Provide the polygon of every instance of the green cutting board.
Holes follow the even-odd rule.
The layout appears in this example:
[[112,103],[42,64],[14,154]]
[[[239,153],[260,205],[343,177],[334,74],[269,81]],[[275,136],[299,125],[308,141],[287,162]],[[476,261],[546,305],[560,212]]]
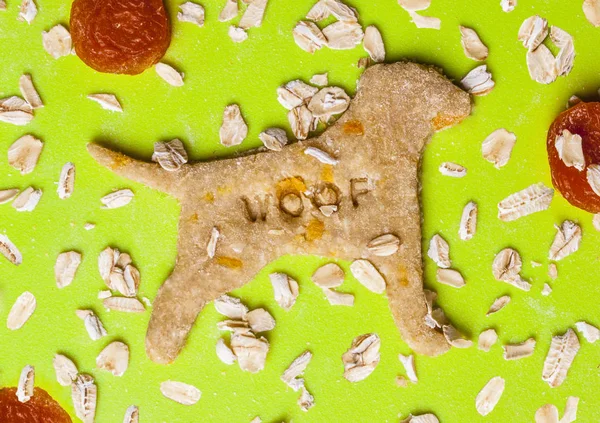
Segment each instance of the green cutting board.
[[[441,18],[442,30],[417,29],[395,0],[347,0],[358,10],[362,25],[376,24],[384,37],[389,62],[406,59],[437,65],[457,81],[478,64],[464,56],[460,43],[459,24],[475,28],[491,51],[487,63],[497,85],[490,95],[474,99],[473,114],[458,126],[435,135],[424,153],[422,197],[424,246],[435,232],[449,240],[453,264],[465,277],[467,285],[459,290],[435,282],[435,264],[425,258],[425,285],[439,293],[439,304],[458,328],[474,341],[483,329],[496,328],[501,341],[486,354],[476,348],[452,350],[439,358],[416,356],[419,383],[402,388],[395,385],[396,376],[405,373],[396,356],[411,353],[396,329],[385,296],[370,293],[349,275],[341,289],[356,295],[355,307],[331,307],[309,277],[326,259],[287,256],[269,265],[253,281],[233,293],[251,307],[264,307],[275,316],[277,328],[266,335],[271,345],[265,370],[254,375],[220,362],[215,353],[219,316],[211,304],[202,311],[179,358],[169,366],[154,364],[144,354],[144,337],[151,310],[139,315],[105,311],[96,295],[104,286],[97,269],[97,254],[109,244],[131,254],[142,275],[140,295],[152,299],[174,266],[179,206],[173,198],[116,176],[92,161],[85,145],[96,140],[140,158],[150,159],[155,141],[180,137],[194,160],[221,157],[259,146],[258,133],[271,125],[288,128],[285,110],[277,102],[275,88],[290,80],[328,71],[331,83],[353,93],[361,71],[356,62],[366,54],[361,46],[349,51],[320,50],[312,56],[296,46],[290,32],[312,7],[314,0],[270,0],[263,26],[249,30],[249,40],[235,45],[227,35],[228,25],[217,20],[224,0],[201,0],[207,14],[204,28],[176,21],[178,2],[169,1],[168,8],[173,25],[173,41],[164,60],[185,73],[184,87],[169,87],[152,69],[134,77],[98,74],[74,56],[54,60],[42,49],[41,32],[60,22],[68,28],[70,1],[38,0],[39,13],[32,25],[17,21],[18,0],[8,0],[8,10],[0,13],[0,97],[18,94],[19,75],[30,72],[46,105],[25,128],[0,123],[0,188],[35,186],[45,191],[37,208],[32,213],[18,213],[9,205],[0,206],[0,228],[20,249],[24,257],[21,267],[0,259],[0,321],[4,322],[15,299],[27,289],[37,297],[37,310],[23,328],[13,332],[0,325],[0,386],[16,386],[23,365],[35,365],[37,386],[45,389],[74,416],[69,389],[57,384],[51,362],[57,351],[72,357],[81,371],[94,375],[99,388],[97,423],[120,422],[128,405],[139,405],[142,422],[248,422],[257,415],[265,422],[395,422],[410,413],[434,412],[442,422],[531,422],[538,407],[551,402],[562,412],[568,395],[581,397],[578,422],[598,422],[600,345],[589,344],[580,336],[582,347],[563,385],[552,390],[540,377],[551,338],[582,320],[600,326],[597,247],[600,236],[591,226],[592,215],[573,208],[557,193],[549,210],[508,223],[498,220],[496,203],[510,194],[539,181],[551,186],[545,146],[546,129],[574,93],[590,101],[597,98],[600,32],[584,18],[580,0],[521,0],[513,13],[503,13],[497,0],[466,1],[436,0],[424,14]],[[537,13],[574,36],[577,55],[573,72],[548,86],[532,81],[527,72],[524,47],[516,40],[521,21]],[[354,384],[344,380],[341,357],[356,336],[372,331],[381,336],[381,362],[368,379]],[[559,263],[557,281],[547,278],[548,250],[555,233],[554,225],[566,219],[578,221],[584,232],[581,250]],[[491,263],[497,251],[509,246],[517,249],[524,259],[523,275],[534,283],[528,294],[492,278]],[[280,380],[281,373],[297,355],[308,349],[315,355],[304,376],[317,405],[305,413],[296,404],[298,396]],[[7,164],[6,151],[11,143],[28,132],[44,140],[44,149],[35,171],[23,177]],[[251,130],[241,146],[227,149],[219,144],[218,132],[225,104],[239,103]],[[504,127],[518,136],[511,160],[499,171],[481,157],[481,143],[493,130]],[[126,342],[131,350],[130,367],[122,378],[95,368],[95,356],[114,339]],[[299,280],[301,294],[291,312],[284,312],[275,302],[267,274],[283,270]],[[75,249],[84,255],[73,285],[58,291],[52,268],[59,252]],[[506,379],[506,389],[495,410],[484,419],[475,410],[475,396],[494,375]],[[191,383],[203,392],[198,404],[184,407],[161,396],[159,384],[168,379]],[[479,204],[479,223],[476,237],[465,243],[457,237],[462,208],[471,199]],[[80,308],[92,308],[104,322],[110,336],[93,343],[74,312]],[[523,341],[532,336],[538,340],[534,356],[516,361],[504,361],[500,344]],[[58,200],[56,185],[62,166],[70,160],[77,168],[75,192],[69,200]],[[131,188],[136,194],[130,206],[102,211],[99,198],[117,188]],[[98,92],[116,93],[124,108],[122,115],[103,110],[85,96]],[[442,161],[455,161],[467,167],[467,176],[461,179],[444,177],[436,170]],[[501,312],[486,318],[488,306],[502,294],[511,294],[512,302]],[[548,298],[540,294],[545,281],[554,289]],[[96,229],[85,231],[84,223],[96,223]],[[533,269],[531,260],[544,264]]]

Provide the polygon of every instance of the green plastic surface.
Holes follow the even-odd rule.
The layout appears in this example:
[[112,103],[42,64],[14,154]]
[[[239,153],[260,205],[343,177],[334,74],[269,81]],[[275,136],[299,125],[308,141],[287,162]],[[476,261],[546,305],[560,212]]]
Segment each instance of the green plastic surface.
[[[0,97],[18,94],[18,76],[29,71],[45,103],[30,125],[20,128],[0,122],[0,188],[35,186],[45,191],[37,208],[32,213],[18,213],[9,205],[0,206],[0,232],[7,234],[23,253],[23,263],[19,268],[0,258],[0,386],[15,386],[24,364],[36,367],[36,385],[49,391],[74,417],[69,388],[59,386],[55,378],[51,359],[57,351],[72,357],[81,371],[94,375],[99,389],[97,423],[120,422],[128,405],[139,405],[142,422],[248,422],[257,415],[265,422],[395,422],[410,413],[434,412],[442,422],[531,422],[538,407],[551,402],[562,412],[568,395],[581,397],[578,422],[598,422],[600,345],[580,339],[582,347],[562,387],[551,389],[540,377],[552,334],[562,333],[581,319],[600,326],[597,248],[599,237],[591,225],[592,215],[573,208],[557,193],[549,210],[505,224],[496,217],[498,200],[539,181],[551,186],[546,150],[546,130],[572,94],[596,99],[600,34],[584,17],[580,0],[520,1],[513,13],[503,13],[498,0],[466,1],[435,0],[423,14],[442,18],[442,30],[417,29],[395,0],[348,0],[359,12],[362,25],[375,24],[381,30],[387,49],[387,61],[412,60],[438,65],[455,81],[479,64],[463,56],[458,25],[474,27],[491,50],[487,64],[497,84],[489,96],[474,99],[473,115],[457,127],[434,135],[423,159],[424,250],[431,235],[440,232],[450,243],[453,265],[464,274],[468,285],[459,290],[435,282],[435,264],[425,258],[425,286],[438,291],[440,304],[457,327],[475,341],[481,330],[496,328],[502,343],[538,340],[534,356],[517,361],[504,361],[500,342],[487,354],[475,348],[453,350],[438,358],[416,356],[419,383],[402,389],[394,384],[397,375],[405,373],[396,355],[411,353],[395,328],[385,296],[370,293],[349,275],[341,290],[357,295],[354,308],[331,307],[309,277],[326,259],[285,257],[269,265],[253,281],[233,293],[251,307],[265,307],[275,316],[277,328],[266,335],[271,345],[265,370],[254,375],[220,362],[215,353],[219,316],[211,304],[202,312],[180,357],[168,367],[151,363],[144,353],[144,338],[150,312],[140,315],[105,311],[96,295],[104,286],[97,269],[97,254],[109,244],[131,254],[142,275],[140,295],[152,299],[171,271],[176,254],[178,203],[168,196],[115,176],[95,163],[87,154],[85,145],[96,140],[140,158],[150,159],[154,141],[182,138],[193,160],[218,157],[259,146],[258,133],[269,126],[288,127],[285,110],[277,103],[275,88],[287,81],[329,71],[330,82],[353,92],[360,72],[355,63],[366,54],[360,46],[350,51],[321,50],[312,56],[296,47],[290,31],[312,6],[314,0],[270,0],[263,27],[250,29],[248,41],[235,45],[227,35],[229,23],[217,22],[223,0],[201,0],[207,15],[204,28],[176,21],[178,1],[167,4],[173,27],[173,42],[164,60],[186,73],[183,88],[170,87],[151,69],[136,77],[98,74],[74,56],[54,60],[42,49],[41,32],[58,23],[68,25],[70,1],[38,0],[39,14],[31,26],[17,20],[18,0],[8,0],[8,10],[0,13]],[[526,68],[524,47],[516,40],[521,21],[537,13],[574,36],[577,55],[572,73],[547,86],[531,81]],[[354,385],[344,379],[341,358],[354,337],[373,331],[381,337],[381,362],[371,376]],[[548,251],[557,225],[567,218],[579,222],[585,232],[580,250],[558,264],[559,276],[555,282],[547,278]],[[524,259],[523,275],[534,283],[528,294],[492,278],[491,263],[497,251],[509,246],[517,249]],[[7,164],[6,151],[12,142],[28,132],[44,140],[44,149],[35,172],[23,177]],[[298,396],[279,377],[293,359],[308,348],[315,355],[305,374],[306,384],[317,405],[305,414],[296,404]],[[218,132],[225,104],[239,103],[251,130],[243,145],[228,150],[219,144]],[[518,139],[509,163],[499,171],[481,157],[481,142],[491,131],[503,127],[515,133]],[[120,379],[95,367],[95,356],[112,340],[126,341],[132,351],[129,369]],[[301,293],[295,306],[286,313],[275,303],[267,274],[273,271],[285,271],[298,279]],[[84,255],[73,285],[58,291],[52,270],[58,253],[73,249]],[[37,310],[21,330],[10,332],[4,323],[15,298],[27,289],[37,297]],[[475,411],[475,396],[491,377],[503,376],[507,387],[496,409],[484,419]],[[192,383],[203,392],[198,404],[184,407],[161,396],[158,385],[168,379]],[[471,199],[480,205],[477,235],[466,243],[457,236],[462,207]],[[102,319],[110,335],[93,343],[74,310],[91,307]],[[63,163],[74,161],[77,173],[73,197],[59,201],[55,187]],[[115,210],[102,210],[99,198],[115,189],[129,187],[136,192],[131,205]],[[104,110],[85,96],[97,92],[116,93],[124,108],[122,115]],[[464,179],[445,178],[436,170],[442,161],[455,161],[469,168]],[[494,299],[510,293],[513,302],[491,318],[484,315]],[[545,281],[554,289],[548,298],[539,294]],[[87,221],[97,224],[91,232],[82,228]],[[544,264],[533,269],[531,260]]]

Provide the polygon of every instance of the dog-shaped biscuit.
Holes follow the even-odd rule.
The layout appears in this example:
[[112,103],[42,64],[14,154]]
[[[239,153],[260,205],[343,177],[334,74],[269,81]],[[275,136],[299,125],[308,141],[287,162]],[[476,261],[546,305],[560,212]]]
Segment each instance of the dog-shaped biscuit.
[[[90,153],[100,163],[118,174],[174,196],[181,204],[177,260],[173,272],[160,289],[155,300],[146,338],[146,350],[149,357],[158,363],[170,363],[177,357],[199,313],[207,303],[226,293],[244,285],[266,264],[285,254],[309,254],[351,260],[363,257],[371,261],[386,280],[390,309],[403,338],[416,353],[435,355],[445,352],[449,346],[441,333],[426,326],[424,319],[427,313],[422,280],[420,189],[419,175],[421,155],[427,142],[435,131],[457,124],[470,114],[470,96],[455,86],[434,68],[407,62],[371,66],[361,77],[356,95],[347,111],[320,136],[286,146],[280,152],[260,151],[240,157],[188,164],[175,172],[168,172],[155,163],[142,162],[93,144],[88,147]],[[394,234],[402,240],[399,250],[391,256],[371,255],[366,246],[372,239],[385,234]],[[337,164],[325,164],[305,152],[307,147],[317,148],[337,160]],[[221,232],[215,256],[210,258],[206,248],[213,226]],[[324,205],[335,205],[336,211],[328,217],[319,209]]]

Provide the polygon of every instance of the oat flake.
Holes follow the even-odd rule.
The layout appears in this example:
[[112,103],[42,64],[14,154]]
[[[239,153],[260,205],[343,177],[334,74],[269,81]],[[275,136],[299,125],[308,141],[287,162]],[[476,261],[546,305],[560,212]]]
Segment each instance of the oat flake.
[[298,284],[294,279],[283,273],[271,273],[269,276],[274,292],[275,301],[286,311],[290,309],[294,304],[298,295]]
[[42,34],[42,38],[43,46],[47,53],[51,55],[55,59],[71,55],[72,45],[72,40],[69,31],[61,25],[56,25],[47,32],[43,31]]
[[451,267],[451,261],[449,255],[449,245],[439,234],[435,234],[430,241],[429,248],[427,254],[440,268],[447,268]]
[[505,385],[504,379],[500,377],[493,377],[482,389],[476,397],[476,409],[480,415],[485,416],[493,410],[499,401],[503,393]]
[[219,132],[221,144],[227,147],[238,145],[242,143],[248,134],[248,128],[242,116],[239,106],[237,104],[233,104],[226,107],[223,114],[223,122]]
[[122,106],[115,95],[102,93],[98,93],[96,94],[91,94],[87,96],[87,98],[99,104],[103,109],[116,112],[123,112]]
[[538,183],[530,186],[519,192],[512,194],[503,200],[498,205],[498,217],[504,221],[511,221],[530,214],[548,209],[549,208],[554,194],[554,190],[546,187],[543,183]]
[[75,166],[72,162],[68,162],[62,167],[60,175],[57,190],[58,195],[60,199],[65,199],[69,198],[72,194],[74,190],[75,176]]
[[166,82],[172,86],[179,87],[184,85],[183,78],[184,74],[179,72],[171,66],[161,62],[160,62],[155,65],[155,70],[158,75]]
[[551,388],[559,387],[566,378],[569,369],[580,347],[579,341],[576,334],[572,329],[568,329],[566,334],[554,336],[543,366],[542,380],[548,383]]
[[17,298],[10,311],[7,318],[7,328],[11,330],[15,330],[19,329],[27,322],[34,312],[36,308],[36,297],[31,293],[26,291]]
[[24,135],[14,142],[8,149],[8,162],[10,166],[20,171],[21,175],[29,174],[33,171],[38,161],[42,151],[43,145],[42,141],[30,135]]
[[13,264],[19,266],[22,262],[22,254],[18,249],[10,240],[6,235],[0,234],[0,253],[8,260]]
[[19,402],[24,403],[28,402],[34,394],[34,389],[35,371],[33,366],[27,365],[22,369],[20,376],[16,392],[16,395]]
[[81,261],[81,254],[74,251],[60,253],[57,258],[54,269],[56,283],[58,288],[61,289],[71,284],[74,278]]
[[[194,24],[200,27],[204,26],[205,16],[205,12],[203,6],[193,2],[189,1],[179,5],[180,12],[178,12],[177,17],[180,22],[186,22]],[[237,7],[237,1],[236,3],[236,9]]]
[[30,105],[32,109],[37,109],[43,107],[43,103],[33,83],[31,75],[25,74],[20,77],[19,82],[19,87],[22,95],[26,102]]
[[371,262],[365,259],[360,259],[352,262],[350,266],[350,270],[352,274],[361,284],[372,292],[379,294],[385,293],[386,285],[385,280],[381,274]]
[[192,405],[198,402],[201,396],[201,391],[194,386],[181,382],[169,380],[161,383],[160,388],[161,393],[167,398],[184,405]]

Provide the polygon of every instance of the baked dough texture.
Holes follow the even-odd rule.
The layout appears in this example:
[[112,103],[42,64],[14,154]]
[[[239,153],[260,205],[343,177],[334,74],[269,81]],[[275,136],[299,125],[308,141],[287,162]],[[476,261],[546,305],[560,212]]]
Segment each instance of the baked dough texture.
[[[469,95],[454,85],[435,68],[408,62],[374,65],[365,71],[359,81],[356,95],[344,115],[317,137],[285,146],[280,152],[258,150],[240,157],[186,164],[176,172],[166,171],[157,164],[139,161],[95,144],[88,145],[89,152],[98,162],[120,175],[174,196],[181,204],[177,259],[173,272],[160,289],[154,303],[146,338],[146,350],[149,357],[158,363],[170,363],[178,356],[199,313],[207,303],[226,293],[244,285],[265,265],[283,255],[316,255],[348,260],[363,258],[370,260],[385,278],[390,309],[403,338],[415,352],[428,355],[443,354],[449,347],[443,335],[425,325],[426,305],[423,289],[419,164],[425,145],[436,131],[457,124],[469,115],[471,107]],[[402,240],[398,252],[388,256],[375,256],[365,247],[369,241],[383,234],[394,234]],[[325,164],[305,152],[307,147],[318,148],[337,160],[335,165]],[[213,227],[218,228],[220,235],[214,257],[209,257],[206,247]],[[338,210],[327,218],[319,208],[324,205],[336,205]]]

